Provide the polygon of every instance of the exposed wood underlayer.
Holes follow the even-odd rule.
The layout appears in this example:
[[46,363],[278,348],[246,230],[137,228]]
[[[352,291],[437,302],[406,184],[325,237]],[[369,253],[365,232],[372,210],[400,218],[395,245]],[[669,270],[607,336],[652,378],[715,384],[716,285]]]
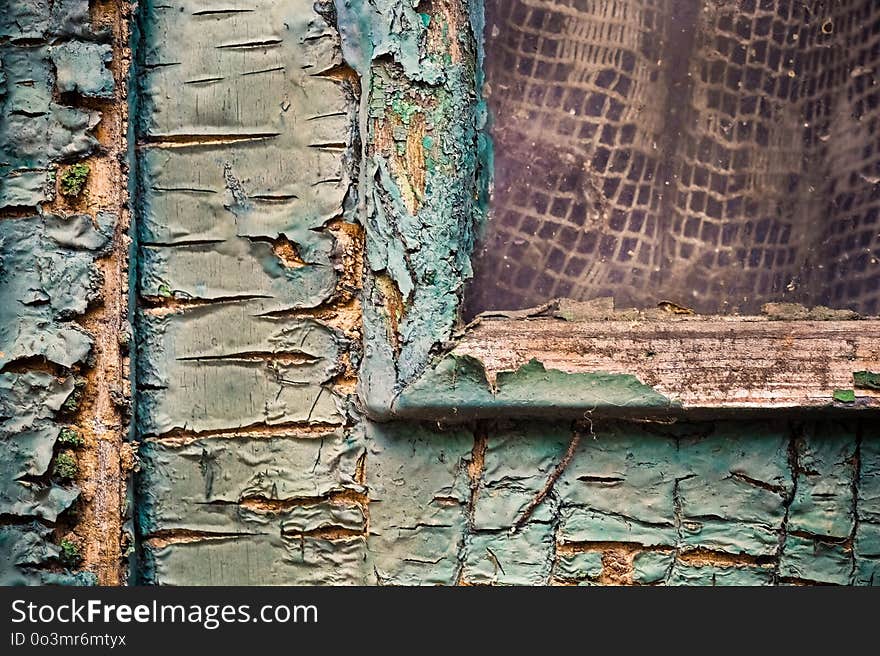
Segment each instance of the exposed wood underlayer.
[[[878,323],[847,321],[774,323],[764,318],[625,320],[562,321],[550,319],[481,320],[435,366],[417,376],[451,332],[469,257],[459,200],[475,164],[462,157],[467,129],[449,130],[473,78],[451,64],[473,57],[464,0],[342,2],[250,0],[208,11],[201,0],[141,4],[140,124],[134,201],[139,237],[137,438],[140,473],[134,508],[140,540],[137,579],[150,585],[277,584],[643,585],[872,584],[880,579],[880,443],[873,420],[804,421],[797,412],[758,421],[593,422],[590,398],[605,408],[706,408],[707,413],[784,405],[867,408],[876,406]],[[86,153],[93,172],[80,201],[57,199],[54,217],[8,210],[7,269],[22,319],[0,323],[0,440],[7,444],[9,495],[0,526],[0,580],[22,583],[120,583],[121,475],[135,460],[122,441],[125,403],[125,215],[117,147],[123,144],[122,59],[117,57],[115,96],[87,101],[104,113]],[[387,386],[379,376],[367,382],[423,419],[430,404],[441,418],[460,408],[492,420],[464,423],[367,420],[354,396],[357,366],[370,358],[395,369]],[[61,571],[66,530],[83,541],[81,571]],[[4,323],[26,337],[33,327],[67,338],[2,343]],[[364,239],[357,218],[365,218],[367,269],[364,352],[360,352]],[[351,182],[372,163],[377,168],[361,176],[374,214],[361,213]],[[359,87],[367,91],[361,134],[349,134]],[[74,481],[53,472],[64,451],[79,464]],[[555,419],[511,419],[512,408],[527,414],[541,408]],[[55,521],[83,493],[76,518]],[[90,266],[105,274],[103,282],[89,279]],[[360,380],[385,369],[363,366]],[[93,290],[104,301],[87,308]],[[348,43],[339,43],[333,15]]]
[[[679,403],[682,409],[755,409],[848,407],[865,409],[880,407],[880,389],[857,388],[853,373],[880,371],[880,321],[773,321],[763,317],[688,317],[657,321],[595,321],[575,322],[553,319],[483,320],[470,329],[453,350],[453,355],[474,357],[483,363],[491,382],[497,372],[515,370],[535,358],[547,368],[572,373],[632,374],[649,387]],[[855,400],[845,401],[851,389]]]

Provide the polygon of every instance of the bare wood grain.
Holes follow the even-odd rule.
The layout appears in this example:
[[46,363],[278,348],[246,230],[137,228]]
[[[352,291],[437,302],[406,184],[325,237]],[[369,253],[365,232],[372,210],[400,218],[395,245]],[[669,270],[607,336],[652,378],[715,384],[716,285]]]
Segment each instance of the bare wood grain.
[[863,408],[880,408],[880,390],[855,389],[855,402],[847,403],[834,400],[835,390],[854,390],[854,371],[880,371],[880,321],[772,321],[762,317],[688,317],[657,321],[600,321],[570,322],[556,319],[482,320],[469,329],[453,350],[453,355],[470,355],[482,361],[491,380],[499,371],[511,371],[535,358],[547,368],[572,373],[615,373],[636,375],[646,385],[680,403],[683,409]]

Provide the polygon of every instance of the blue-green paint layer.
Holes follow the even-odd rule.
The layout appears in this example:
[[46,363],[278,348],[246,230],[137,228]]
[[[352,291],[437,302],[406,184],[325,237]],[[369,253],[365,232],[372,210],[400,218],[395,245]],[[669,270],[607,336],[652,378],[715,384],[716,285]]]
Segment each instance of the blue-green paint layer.
[[368,271],[364,293],[364,357],[361,372],[361,395],[371,416],[388,417],[393,396],[422,372],[434,351],[451,338],[457,319],[464,284],[471,276],[470,254],[485,214],[489,172],[489,144],[484,134],[485,108],[480,93],[481,3],[458,0],[437,7],[433,14],[419,14],[414,3],[397,0],[368,1],[336,0],[335,4],[345,61],[358,73],[361,82],[360,131],[363,146],[359,190],[361,220],[365,228]]
[[416,417],[426,419],[458,420],[499,416],[548,416],[552,417],[581,416],[591,412],[620,413],[630,410],[645,412],[670,410],[677,407],[677,403],[641,382],[634,375],[597,373],[572,374],[546,368],[534,359],[513,372],[499,372],[491,385],[481,362],[469,356],[448,355],[431,367],[397,396],[392,405],[393,414],[398,417]]
[[[869,446],[865,426],[821,423],[792,426],[782,421],[684,423],[673,425],[502,420],[447,428],[402,422],[370,425],[367,456],[371,522],[367,548],[375,567],[373,583],[584,584],[627,582],[642,585],[756,585],[797,583],[872,584],[878,560],[877,446]],[[478,452],[481,469],[471,467]]]
[[93,339],[73,321],[85,312],[89,303],[97,298],[99,282],[94,263],[110,244],[116,217],[104,214],[93,221],[89,216],[77,215],[65,218],[52,215],[0,220],[0,345],[0,515],[33,522],[0,527],[3,559],[0,569],[0,584],[63,582],[84,584],[92,580],[91,575],[70,573],[60,567],[57,547],[51,543],[51,528],[81,495],[78,487],[57,474],[57,439],[75,409],[76,386],[75,369],[88,365]]
[[[872,584],[880,557],[880,453],[867,424],[760,421],[633,423],[590,420],[592,408],[650,407],[662,416],[674,403],[631,376],[563,374],[534,362],[489,381],[481,362],[441,355],[453,329],[472,244],[484,209],[480,183],[485,183],[481,104],[477,93],[480,19],[479,4],[452,41],[442,42],[448,14],[426,14],[411,2],[336,0],[342,53],[360,79],[359,158],[337,152],[337,164],[358,182],[341,201],[331,190],[333,209],[358,213],[367,234],[364,304],[365,363],[360,373],[367,410],[383,419],[431,408],[437,422],[368,421],[351,402],[325,392],[345,356],[357,356],[356,346],[316,318],[295,313],[327,302],[325,269],[305,266],[295,279],[266,278],[264,264],[248,266],[247,286],[225,281],[224,258],[207,273],[178,259],[174,281],[163,272],[142,289],[143,295],[199,301],[180,311],[144,313],[137,332],[142,350],[141,460],[138,515],[144,554],[144,581],[162,584],[523,584],[754,585],[808,582]],[[263,145],[244,140],[185,147],[160,141],[187,138],[160,132],[141,156],[143,262],[156,250],[186,247],[192,234],[213,243],[197,245],[222,254],[230,242],[229,223],[242,217],[226,208],[247,205],[249,175],[223,175],[223,186],[195,187],[192,180],[166,205],[166,158],[190,151],[211,154],[168,167],[168,171],[208,170]],[[168,58],[189,48],[166,42],[147,19],[145,46]],[[161,119],[163,93],[148,92],[142,132]],[[320,225],[322,194],[297,206],[308,226]],[[320,253],[320,241],[285,233],[303,252]],[[211,49],[195,47],[194,62],[214,62]],[[259,293],[270,300],[222,298],[238,292]],[[548,418],[514,419],[511,415],[542,410]],[[334,127],[337,141],[351,138],[347,124]],[[229,250],[234,261],[254,254]],[[352,99],[332,110],[348,112]],[[196,388],[199,403],[185,403]],[[452,44],[467,56],[456,61]]]
[[146,1],[139,8],[136,223],[138,227],[137,408],[136,433],[140,442],[136,513],[141,553],[140,581],[158,584],[343,584],[363,580],[367,523],[362,482],[363,438],[353,423],[347,399],[333,388],[334,379],[344,373],[343,354],[353,350],[352,338],[326,321],[326,307],[342,294],[339,272],[342,250],[329,225],[346,218],[351,206],[351,145],[354,140],[354,87],[343,69],[338,33],[328,21],[330,4],[310,0],[231,2],[231,11],[204,11],[204,3],[194,0]]
[[0,11],[0,187],[0,207],[35,207],[40,203],[54,198],[55,172],[59,163],[76,160],[94,152],[98,145],[93,132],[100,119],[100,112],[71,106],[77,98],[112,98],[114,83],[109,68],[111,53],[107,33],[93,29],[89,22],[89,0],[5,0]]

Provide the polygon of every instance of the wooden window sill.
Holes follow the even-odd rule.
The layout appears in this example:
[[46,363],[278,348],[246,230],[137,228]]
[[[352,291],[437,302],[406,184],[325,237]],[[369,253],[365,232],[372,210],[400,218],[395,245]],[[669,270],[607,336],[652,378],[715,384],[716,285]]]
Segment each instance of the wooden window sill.
[[391,416],[418,419],[447,420],[513,416],[586,416],[661,417],[738,414],[768,410],[827,411],[859,411],[880,409],[880,360],[880,320],[776,321],[763,317],[710,317],[688,316],[657,320],[568,321],[554,318],[508,319],[483,319],[469,328],[448,354],[439,359],[392,401]]

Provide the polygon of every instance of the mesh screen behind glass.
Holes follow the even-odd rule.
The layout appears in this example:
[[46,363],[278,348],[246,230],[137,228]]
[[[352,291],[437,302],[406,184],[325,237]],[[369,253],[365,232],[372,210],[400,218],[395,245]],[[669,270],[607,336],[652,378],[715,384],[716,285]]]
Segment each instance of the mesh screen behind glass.
[[710,313],[755,312],[764,302],[784,300],[877,313],[880,296],[880,263],[875,255],[880,241],[880,0],[486,0],[486,95],[491,109],[496,165],[491,221],[475,258],[477,275],[468,298],[468,315],[487,309],[513,309],[537,305],[554,297],[584,299],[613,295],[619,306],[652,306],[664,299]]

